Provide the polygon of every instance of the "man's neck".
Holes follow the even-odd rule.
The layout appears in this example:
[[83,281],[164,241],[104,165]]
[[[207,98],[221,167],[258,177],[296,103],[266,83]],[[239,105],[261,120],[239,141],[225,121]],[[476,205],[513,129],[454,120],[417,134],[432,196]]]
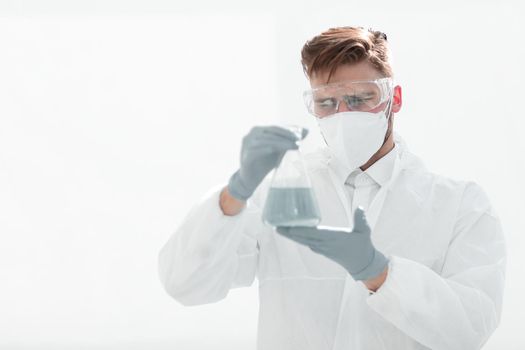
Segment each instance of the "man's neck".
[[366,163],[359,168],[363,171],[364,171],[374,164],[377,161],[390,152],[394,147],[393,133],[390,133],[389,137],[387,139],[380,149],[369,159],[367,163]]

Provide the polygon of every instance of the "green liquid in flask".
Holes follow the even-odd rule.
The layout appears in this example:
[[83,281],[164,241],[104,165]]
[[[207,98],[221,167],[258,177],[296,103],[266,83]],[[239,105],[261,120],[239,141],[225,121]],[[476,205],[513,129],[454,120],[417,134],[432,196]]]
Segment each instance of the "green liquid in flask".
[[274,187],[269,189],[263,214],[263,218],[266,223],[275,226],[316,226],[320,221],[320,214],[316,199],[312,188],[305,187],[287,188]]

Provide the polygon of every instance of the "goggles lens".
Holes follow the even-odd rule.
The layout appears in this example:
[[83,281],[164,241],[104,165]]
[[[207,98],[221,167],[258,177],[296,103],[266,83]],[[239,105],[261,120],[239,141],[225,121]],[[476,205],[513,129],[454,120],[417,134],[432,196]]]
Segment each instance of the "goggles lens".
[[388,101],[392,90],[392,78],[383,78],[378,80],[366,81],[351,81],[324,85],[304,92],[303,97],[309,113],[319,118],[327,117],[338,112],[341,102],[345,103],[348,110],[352,111],[375,112],[384,104]]

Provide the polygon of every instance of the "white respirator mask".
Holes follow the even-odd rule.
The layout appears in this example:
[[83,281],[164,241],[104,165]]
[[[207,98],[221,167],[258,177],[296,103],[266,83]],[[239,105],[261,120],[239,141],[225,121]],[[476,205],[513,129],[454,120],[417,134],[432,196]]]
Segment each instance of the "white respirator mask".
[[383,145],[388,127],[388,119],[384,111],[377,113],[354,111],[345,111],[336,113],[328,117],[317,119],[320,130],[332,156],[341,162],[350,172],[366,163],[380,148]]

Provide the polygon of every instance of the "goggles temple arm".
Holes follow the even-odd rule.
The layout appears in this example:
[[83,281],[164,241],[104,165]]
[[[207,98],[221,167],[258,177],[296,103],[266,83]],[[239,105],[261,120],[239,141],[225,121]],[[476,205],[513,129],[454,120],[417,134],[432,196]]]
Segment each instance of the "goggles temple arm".
[[390,119],[392,115],[393,103],[394,89],[393,84],[392,84],[389,89],[389,95],[388,100],[387,111],[386,116],[387,114],[387,120],[389,120]]

